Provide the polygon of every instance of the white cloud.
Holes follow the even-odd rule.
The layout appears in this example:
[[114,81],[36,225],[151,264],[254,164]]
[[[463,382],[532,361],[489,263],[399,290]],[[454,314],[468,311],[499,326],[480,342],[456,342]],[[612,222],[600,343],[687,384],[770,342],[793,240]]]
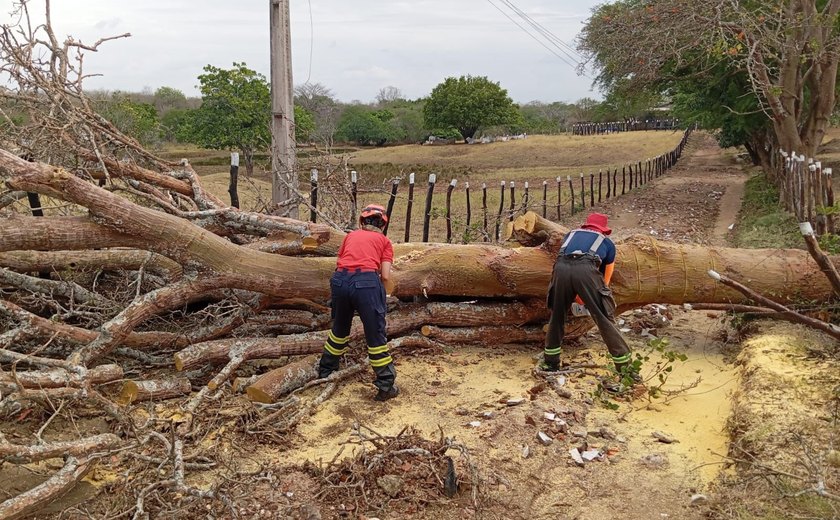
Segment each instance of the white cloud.
[[[422,97],[448,75],[485,75],[502,85],[516,102],[570,100],[598,96],[590,90],[591,79],[578,76],[572,68],[547,51],[493,7],[499,0],[453,2],[449,0],[398,1],[362,0],[296,0],[291,3],[293,73],[296,84],[309,79],[327,85],[341,100],[372,100],[381,87],[393,84],[410,97]],[[268,0],[229,1],[222,0],[52,0],[53,22],[59,37],[70,34],[88,43],[113,34],[131,32],[132,38],[105,43],[98,53],[87,53],[85,60],[87,71],[105,75],[91,80],[89,87],[131,90],[169,85],[196,96],[197,76],[206,63],[225,67],[240,61],[269,76]],[[567,43],[572,43],[589,11],[600,0],[581,0],[575,3],[546,0],[516,0],[516,5]],[[10,11],[13,0],[0,0],[0,16]],[[34,12],[42,11],[36,0],[31,4]],[[508,11],[521,25],[525,24]]]

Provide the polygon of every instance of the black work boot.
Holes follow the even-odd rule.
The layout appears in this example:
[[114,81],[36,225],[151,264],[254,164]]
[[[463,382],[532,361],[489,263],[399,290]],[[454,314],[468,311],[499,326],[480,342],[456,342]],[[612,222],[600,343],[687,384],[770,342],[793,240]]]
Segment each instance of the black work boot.
[[629,363],[623,363],[615,365],[615,375],[601,380],[601,386],[607,391],[614,394],[623,394],[638,384],[642,383],[643,381],[638,371]]
[[387,390],[379,389],[377,393],[374,397],[374,400],[379,402],[386,401],[393,398],[397,397],[399,395],[399,391],[398,387],[394,384]]
[[378,392],[374,398],[377,401],[385,401],[393,398],[399,395],[399,389],[395,384],[396,372],[393,362],[381,367],[374,367],[374,371],[377,376],[374,385],[378,388]]
[[543,360],[539,362],[536,368],[538,372],[557,372],[560,368],[560,355],[547,355],[543,354]]
[[324,351],[319,362],[318,371],[318,378],[322,379],[326,378],[334,372],[338,370],[341,357],[330,353],[326,351]]

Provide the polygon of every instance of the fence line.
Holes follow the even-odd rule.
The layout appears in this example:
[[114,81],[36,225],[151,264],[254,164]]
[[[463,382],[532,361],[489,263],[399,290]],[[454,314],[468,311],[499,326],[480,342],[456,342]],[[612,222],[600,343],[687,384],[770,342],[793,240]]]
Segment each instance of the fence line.
[[590,122],[582,122],[572,124],[572,135],[595,135],[634,131],[657,130],[675,130],[679,128],[680,119],[664,118],[666,119],[651,119],[643,120],[629,119],[624,121],[604,122],[600,123]]
[[818,236],[836,233],[836,224],[833,208],[835,203],[832,168],[823,168],[821,162],[795,153],[774,148],[770,150],[771,168],[784,208],[794,214],[800,223],[809,223]]
[[[472,223],[472,206],[469,183],[465,183],[466,213],[465,235],[474,231],[479,239],[490,242],[499,242],[504,228],[502,223],[513,221],[518,214],[531,210],[542,211],[542,215],[548,219],[549,197],[548,180],[543,180],[542,199],[532,200],[529,182],[525,180],[521,194],[517,202],[516,181],[507,182],[502,179],[499,186],[499,205],[495,215],[489,215],[487,182],[482,183],[481,207],[482,215],[480,222]],[[569,190],[569,197],[564,200],[563,188],[564,180],[561,176],[555,177],[557,196],[555,207],[557,221],[564,217],[564,208],[568,207],[568,215],[572,215],[587,208],[587,194],[589,208],[619,195],[618,188],[619,168],[598,171],[597,202],[594,171],[589,174],[589,188],[587,193],[585,174],[579,173],[579,196],[571,175],[567,175],[565,181]],[[675,148],[661,155],[631,164],[621,167],[621,195],[647,183],[665,173],[677,163],[692,132],[690,128],[685,130],[681,139]],[[433,205],[437,176],[433,173],[429,175],[423,216],[422,241],[429,242],[432,220],[439,215]],[[458,184],[457,179],[452,179],[447,186],[444,218],[446,242],[453,241],[453,222],[458,218],[453,216],[452,202]],[[411,233],[412,211],[414,203],[415,173],[410,173],[408,181],[408,193],[405,218],[404,241],[411,242]],[[387,211],[389,222],[385,229],[386,234],[392,226],[394,218],[392,214],[399,189],[400,179],[393,179],[391,183]],[[358,215],[358,173],[354,169],[351,173],[352,216]],[[317,171],[312,171],[312,207],[317,203]],[[603,185],[605,181],[607,189],[604,196]],[[311,215],[311,220],[315,222],[315,211]]]

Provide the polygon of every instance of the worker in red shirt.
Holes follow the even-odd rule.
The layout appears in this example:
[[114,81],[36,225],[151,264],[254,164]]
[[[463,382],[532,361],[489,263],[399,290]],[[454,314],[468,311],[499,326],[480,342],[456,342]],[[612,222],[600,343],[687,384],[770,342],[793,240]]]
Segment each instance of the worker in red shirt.
[[396,397],[400,392],[395,384],[396,372],[387,346],[385,317],[386,309],[384,282],[390,278],[393,255],[392,243],[382,232],[388,220],[384,207],[369,204],[360,214],[360,228],[347,234],[338,252],[337,268],[330,281],[333,325],[325,344],[319,364],[319,378],[325,378],[338,369],[341,357],[346,352],[354,313],[358,312],[363,325],[367,344],[369,361],[376,375],[375,386],[379,389],[374,400],[383,401]]

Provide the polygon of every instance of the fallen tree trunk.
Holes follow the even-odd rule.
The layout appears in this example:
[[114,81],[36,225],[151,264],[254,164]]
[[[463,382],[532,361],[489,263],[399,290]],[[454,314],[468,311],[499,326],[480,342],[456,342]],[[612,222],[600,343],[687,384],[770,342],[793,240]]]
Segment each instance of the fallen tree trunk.
[[464,327],[444,328],[431,325],[424,325],[421,329],[421,334],[431,339],[445,343],[458,345],[467,344],[477,344],[487,346],[494,346],[506,344],[531,343],[542,343],[546,337],[541,327],[488,326],[476,327]]
[[0,518],[7,520],[15,520],[29,515],[44,507],[49,503],[59,498],[72,488],[78,481],[82,479],[90,468],[91,464],[90,460],[80,460],[72,456],[67,459],[64,467],[42,484],[30,490],[8,499],[0,504]]
[[[139,206],[58,169],[24,161],[7,152],[0,151],[0,169],[16,176],[7,182],[14,189],[35,191],[85,206],[97,217],[120,232],[150,243],[149,248],[182,263],[196,263],[205,271],[226,275],[231,286],[273,295],[291,295],[309,298],[327,298],[327,281],[335,265],[332,259],[292,258],[250,250],[236,245],[181,218]],[[762,276],[754,280],[760,292],[777,295],[780,301],[798,298],[826,299],[833,291],[805,251],[719,249],[657,242],[649,237],[636,237],[619,244],[614,287],[617,303],[624,308],[655,302],[682,303],[686,301],[737,303],[745,300],[737,291],[719,289],[704,273],[711,268],[745,280],[755,271],[756,258],[761,258]],[[439,295],[443,296],[503,298],[545,297],[554,257],[549,247],[511,249],[481,245],[406,244],[395,247],[394,282],[392,294],[402,297]]]

